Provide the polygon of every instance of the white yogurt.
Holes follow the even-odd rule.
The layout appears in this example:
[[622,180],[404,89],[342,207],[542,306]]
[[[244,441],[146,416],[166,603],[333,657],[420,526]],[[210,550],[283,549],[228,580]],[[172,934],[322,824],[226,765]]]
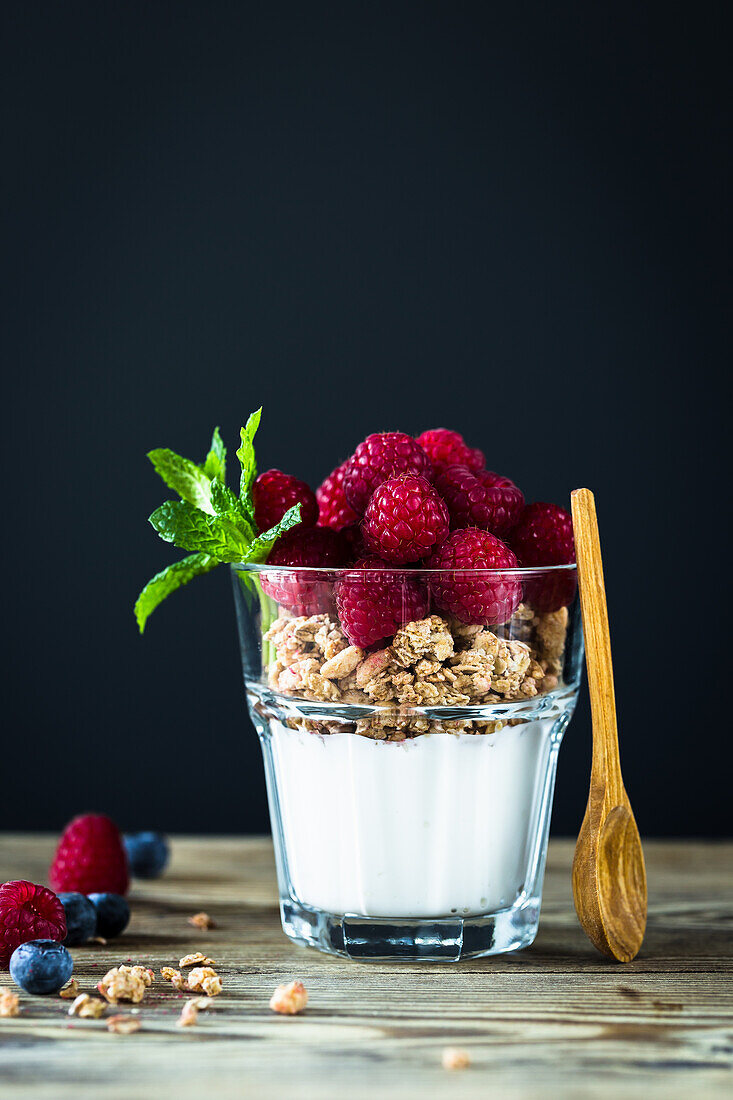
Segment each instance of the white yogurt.
[[493,912],[513,905],[522,891],[535,856],[537,820],[549,771],[553,717],[545,717],[489,735],[428,734],[399,743],[382,742],[347,733],[324,735],[292,730],[275,721],[271,723],[272,751],[290,878],[295,895],[302,903],[334,913],[384,917],[439,917]]

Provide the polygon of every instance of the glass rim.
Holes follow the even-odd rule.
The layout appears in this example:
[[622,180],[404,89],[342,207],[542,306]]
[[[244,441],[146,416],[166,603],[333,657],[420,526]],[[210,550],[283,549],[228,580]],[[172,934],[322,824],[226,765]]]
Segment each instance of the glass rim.
[[298,573],[341,576],[358,574],[369,575],[387,571],[398,572],[410,577],[438,575],[448,573],[512,576],[539,576],[577,572],[577,563],[571,563],[551,566],[486,568],[456,567],[430,568],[414,567],[386,563],[386,568],[363,566],[345,566],[339,567],[292,565],[270,565],[266,563],[230,563],[231,569],[236,572],[259,573],[263,572],[285,574]]

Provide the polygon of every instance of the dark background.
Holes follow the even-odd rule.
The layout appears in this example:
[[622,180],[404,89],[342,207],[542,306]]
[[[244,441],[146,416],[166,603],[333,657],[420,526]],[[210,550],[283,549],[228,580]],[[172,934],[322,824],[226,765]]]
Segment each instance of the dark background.
[[[4,566],[2,828],[57,828],[73,813],[100,807],[124,826],[194,831],[264,831],[267,817],[259,748],[245,712],[229,578],[224,567],[170,599],[138,637],[131,607],[142,584],[177,553],[159,541],[145,518],[167,494],[144,456],[155,445],[202,458],[216,423],[234,451],[239,427],[252,408],[265,405],[258,447],[261,469],[274,464],[315,484],[370,431],[455,426],[532,499],[567,501],[581,483],[596,491],[604,543],[625,776],[642,833],[730,833],[730,740],[716,697],[728,681],[724,454],[730,127],[723,77],[728,61],[722,5],[375,3],[6,3],[2,6],[3,216],[5,241],[3,431]],[[590,728],[585,692],[561,754],[553,828],[568,834],[580,825],[587,788]]]

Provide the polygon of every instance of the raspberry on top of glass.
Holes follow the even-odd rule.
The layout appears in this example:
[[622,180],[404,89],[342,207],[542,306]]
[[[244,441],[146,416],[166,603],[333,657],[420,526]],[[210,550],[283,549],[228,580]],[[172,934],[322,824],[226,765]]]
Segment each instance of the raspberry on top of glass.
[[141,633],[151,612],[173,591],[221,563],[258,565],[261,571],[243,575],[261,600],[264,670],[272,690],[295,696],[342,702],[466,704],[524,699],[556,685],[569,606],[576,592],[574,569],[546,570],[575,563],[571,516],[563,507],[549,503],[526,503],[522,491],[509,477],[488,469],[483,451],[469,445],[457,431],[431,428],[414,437],[401,432],[375,432],[357,445],[352,455],[331,471],[315,492],[297,476],[274,469],[257,473],[254,445],[261,409],[241,428],[238,492],[226,485],[226,449],[216,428],[206,459],[197,464],[163,448],[149,453],[156,471],[181,499],[165,502],[149,519],[163,539],[190,553],[155,576],[139,595],[135,611]]

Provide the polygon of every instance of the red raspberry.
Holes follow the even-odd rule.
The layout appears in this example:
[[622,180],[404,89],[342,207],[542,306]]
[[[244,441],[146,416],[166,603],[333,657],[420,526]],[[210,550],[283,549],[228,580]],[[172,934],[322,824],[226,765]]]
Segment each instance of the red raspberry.
[[286,511],[296,504],[301,503],[301,521],[297,528],[309,528],[314,526],[318,518],[318,506],[315,495],[307,484],[291,475],[286,474],[276,469],[271,469],[260,474],[255,480],[252,491],[255,508],[255,519],[260,533],[264,532],[275,526],[282,518]]
[[[510,537],[511,544],[522,565],[527,567],[572,564],[576,560],[573,534],[572,517],[566,510],[554,504],[537,502],[529,505],[524,509],[519,522]],[[572,602],[577,586],[577,578],[574,571],[559,571],[558,573],[527,579],[525,586],[525,594],[528,603],[537,610],[544,612],[556,611]]]
[[66,937],[67,931],[64,907],[55,893],[45,887],[23,880],[5,882],[0,887],[0,969],[6,969],[13,951],[21,944],[36,939],[50,939],[61,943]]
[[319,514],[318,525],[339,530],[357,521],[358,517],[348,503],[344,494],[343,486],[345,463],[335,469],[322,483],[316,491],[316,496],[319,507]]
[[[305,530],[295,529],[278,540],[269,556],[267,564],[281,566],[321,566],[326,570],[343,566],[350,556],[349,544],[342,534],[327,527]],[[298,616],[324,613],[333,609],[332,580],[327,573],[296,572],[280,573],[262,573],[262,586],[265,592],[283,606]]]
[[428,612],[428,597],[421,579],[410,571],[392,568],[376,556],[368,556],[357,561],[354,570],[341,575],[334,586],[339,617],[343,630],[352,644],[364,648],[393,636],[404,623],[424,618]]
[[49,882],[56,892],[107,893],[125,894],[129,886],[128,862],[117,826],[105,815],[86,814],[77,817],[68,824],[61,837],[49,872]]
[[386,480],[402,473],[414,473],[432,479],[432,469],[430,461],[425,452],[411,436],[397,432],[371,434],[359,446],[344,466],[343,488],[347,501],[358,515],[363,515],[372,494],[376,488]]
[[442,470],[436,477],[435,486],[447,502],[453,529],[472,526],[488,530],[497,535],[504,536],[517,522],[524,506],[524,495],[513,482],[492,472],[485,471],[474,473],[464,465],[454,465]]
[[403,474],[383,482],[374,492],[367,507],[362,526],[365,542],[370,550],[388,562],[402,564],[418,561],[430,553],[445,540],[449,531],[448,510],[443,500],[424,477],[411,474]]
[[417,437],[417,441],[427,453],[436,471],[452,465],[460,465],[468,467],[472,472],[478,472],[485,469],[485,457],[482,451],[468,447],[461,435],[457,432],[442,428],[427,430]]
[[347,541],[350,549],[350,562],[354,562],[358,559],[369,555],[369,551],[366,546],[361,525],[362,524],[357,522],[342,529],[341,533]]
[[518,578],[511,574],[477,572],[477,570],[512,570],[517,568],[516,557],[509,547],[494,535],[476,528],[466,528],[452,533],[444,544],[425,562],[426,568],[451,571],[435,575],[430,581],[433,598],[437,606],[451,613],[465,623],[480,625],[497,625],[507,621],[521,601],[523,589]]

